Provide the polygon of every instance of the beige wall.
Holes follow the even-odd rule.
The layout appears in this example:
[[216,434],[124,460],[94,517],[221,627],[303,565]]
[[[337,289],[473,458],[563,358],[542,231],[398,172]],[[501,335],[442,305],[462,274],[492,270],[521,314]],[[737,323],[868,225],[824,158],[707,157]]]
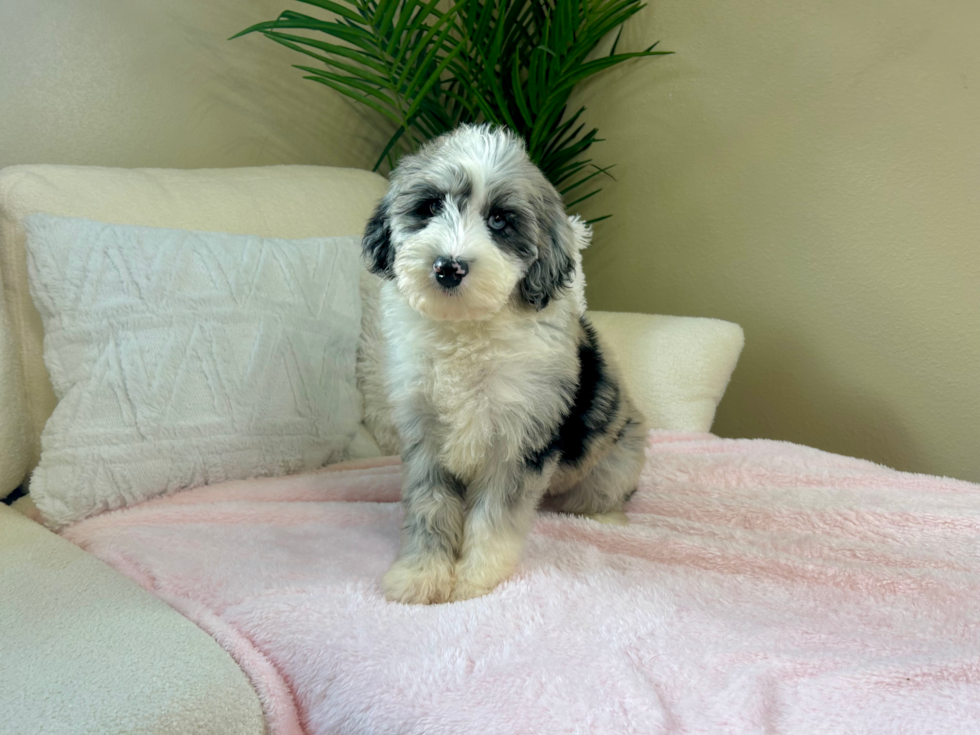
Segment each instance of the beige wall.
[[[828,0],[822,3],[700,0],[656,0],[625,30],[622,48],[638,48],[659,37],[676,55],[613,71],[582,91],[589,116],[609,141],[595,149],[600,163],[618,162],[617,178],[586,212],[617,214],[600,226],[586,260],[591,304],[598,308],[712,316],[739,322],[746,329],[747,347],[714,427],[721,435],[779,437],[914,470],[980,480],[980,50],[980,4],[972,0]],[[299,79],[294,54],[256,36],[225,43],[225,37],[290,5],[289,0],[0,0],[0,165],[41,162],[136,166],[193,167],[300,163],[368,167],[382,140],[373,123],[332,92]]]
[[655,0],[624,32],[620,48],[637,49],[659,38],[675,55],[616,70],[581,92],[589,120],[608,141],[595,149],[600,163],[617,162],[616,177],[585,213],[616,212],[613,219],[599,225],[586,261],[591,307],[718,317],[743,324],[747,344],[714,428],[721,435],[787,439],[912,470],[980,481],[980,4],[974,0],[867,0],[783,1]]
[[52,163],[191,168],[299,163],[370,167],[383,139],[346,100],[327,88],[301,79],[301,73],[289,67],[304,58],[256,35],[228,42],[226,38],[254,23],[271,19],[294,2],[283,0],[0,0],[0,166],[18,163]]

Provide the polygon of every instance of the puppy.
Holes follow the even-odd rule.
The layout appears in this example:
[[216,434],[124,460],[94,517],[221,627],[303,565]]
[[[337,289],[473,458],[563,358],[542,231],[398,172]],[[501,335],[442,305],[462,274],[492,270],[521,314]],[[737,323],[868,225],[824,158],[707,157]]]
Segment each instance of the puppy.
[[557,191],[529,159],[521,140],[505,130],[486,126],[464,126],[427,144],[417,154],[405,157],[391,176],[389,188],[366,227],[362,248],[370,270],[386,279],[381,291],[383,322],[388,344],[387,377],[392,413],[402,444],[404,520],[399,555],[382,581],[386,596],[393,601],[425,604],[472,598],[486,594],[514,572],[537,508],[543,501],[554,510],[625,522],[621,507],[635,490],[644,458],[645,426],[579,303],[567,293],[578,266],[578,238]]

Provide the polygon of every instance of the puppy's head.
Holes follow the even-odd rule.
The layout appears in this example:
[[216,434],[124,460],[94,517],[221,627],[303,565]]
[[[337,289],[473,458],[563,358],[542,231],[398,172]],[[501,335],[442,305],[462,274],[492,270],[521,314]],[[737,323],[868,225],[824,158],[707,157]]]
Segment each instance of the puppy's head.
[[361,245],[371,271],[394,281],[410,305],[425,316],[440,320],[487,320],[509,303],[528,310],[542,310],[568,286],[574,274],[577,243],[559,194],[527,156],[522,141],[504,129],[487,126],[465,126],[432,141],[415,154],[404,158],[391,177],[389,188],[369,222]]

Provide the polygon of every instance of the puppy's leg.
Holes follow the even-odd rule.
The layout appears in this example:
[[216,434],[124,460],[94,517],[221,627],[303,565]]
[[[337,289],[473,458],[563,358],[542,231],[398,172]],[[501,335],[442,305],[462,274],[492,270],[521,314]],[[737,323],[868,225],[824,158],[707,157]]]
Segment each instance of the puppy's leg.
[[403,500],[404,518],[401,535],[401,547],[397,558],[381,583],[386,596],[391,601],[414,604],[428,604],[449,601],[453,587],[455,562],[459,551],[463,529],[463,498],[467,491],[462,482],[441,467],[432,453],[417,445],[404,458]]
[[626,525],[628,521],[622,510],[624,504],[635,491],[645,459],[646,432],[642,424],[629,422],[608,449],[582,478],[563,493],[549,498],[548,507],[553,510],[585,516],[606,524]]
[[519,562],[526,537],[535,516],[537,507],[553,468],[543,474],[536,470],[529,470],[522,466],[505,466],[492,471],[489,476],[470,486],[462,550],[456,569],[456,581],[453,600],[464,600],[485,595],[513,573]]

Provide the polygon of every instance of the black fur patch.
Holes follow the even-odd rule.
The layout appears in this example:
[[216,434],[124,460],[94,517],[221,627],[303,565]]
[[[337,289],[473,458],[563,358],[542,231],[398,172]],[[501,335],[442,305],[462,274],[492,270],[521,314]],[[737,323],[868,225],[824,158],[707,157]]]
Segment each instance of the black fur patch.
[[445,482],[448,488],[458,497],[462,500],[465,499],[467,492],[467,486],[463,481],[453,474],[447,471],[443,470],[445,477]]
[[439,207],[445,207],[445,193],[433,185],[426,183],[421,183],[411,187],[397,199],[396,210],[401,217],[405,228],[410,232],[416,232],[422,230],[434,216],[430,210],[430,204],[435,203]]
[[443,198],[436,196],[419,201],[412,213],[413,216],[422,220],[427,220],[440,212],[443,205]]
[[362,241],[362,252],[370,271],[387,279],[394,279],[394,249],[391,242],[388,202],[383,199],[378,205],[372,216],[368,221]]
[[[538,257],[529,267],[519,286],[521,296],[524,301],[538,310],[544,309],[554,297],[571,284],[574,274],[574,263],[569,253],[572,246],[567,240],[568,224],[565,220],[563,224],[552,223],[547,229],[548,235],[538,248]],[[560,216],[564,217],[564,211],[560,210]]]
[[[463,211],[472,193],[472,186],[465,174],[460,172],[455,175],[452,184],[447,191],[427,182],[421,182],[412,186],[399,196],[397,202],[397,211],[404,218],[406,230],[413,233],[421,230],[447,206],[447,201],[451,201],[459,211]],[[434,202],[438,208],[435,216],[431,210],[431,206]]]
[[[467,485],[454,474],[437,465],[427,468],[426,479],[420,483],[433,487],[443,487],[449,490],[454,495],[462,500],[466,498]],[[402,464],[410,464],[418,454],[422,447],[422,443],[414,443],[404,447],[401,454]]]
[[509,210],[494,208],[486,208],[483,214],[485,221],[493,214],[499,214],[507,219],[507,225],[501,230],[491,230],[491,235],[496,245],[503,251],[511,253],[523,262],[527,263],[533,261],[539,251],[533,236],[529,233],[524,217],[519,213]]
[[[466,486],[461,480],[436,463],[423,465],[421,473],[408,473],[415,478],[403,488],[402,498],[405,511],[402,528],[420,548],[430,553],[457,554],[462,540],[459,532],[452,530],[451,524],[445,525],[448,515],[453,513],[452,508],[455,504],[465,502]],[[416,445],[407,453],[411,456],[418,452],[420,445]]]
[[583,316],[580,320],[585,336],[579,347],[579,376],[573,399],[568,413],[550,440],[543,448],[526,454],[524,458],[525,466],[540,472],[549,459],[557,454],[562,464],[575,464],[580,461],[587,451],[590,438],[605,431],[619,408],[620,398],[618,386],[611,382],[606,375],[607,369],[594,328]]
[[6,498],[0,499],[4,504],[10,505],[18,499],[27,495],[26,485],[22,484],[13,490]]
[[427,182],[419,182],[411,185],[398,195],[396,203],[395,210],[399,215],[409,215],[415,213],[421,203],[432,199],[442,200],[445,196],[445,192],[438,187]]

